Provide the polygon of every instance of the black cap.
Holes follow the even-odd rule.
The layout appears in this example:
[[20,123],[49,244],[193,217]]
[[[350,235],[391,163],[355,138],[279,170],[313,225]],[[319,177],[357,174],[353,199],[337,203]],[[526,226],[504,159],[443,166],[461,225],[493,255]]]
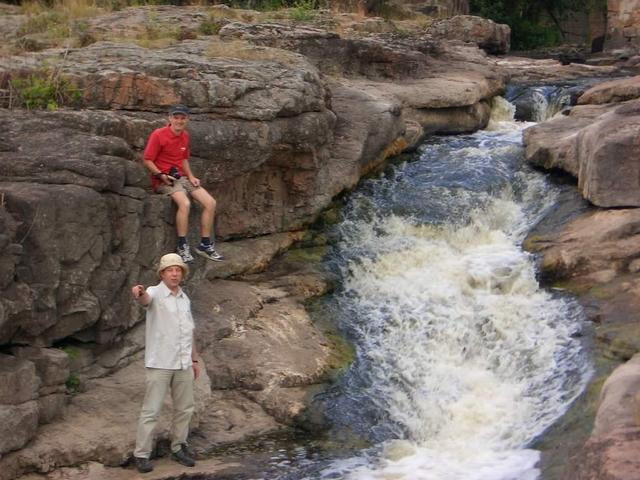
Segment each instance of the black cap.
[[169,115],[181,114],[184,115],[189,115],[189,110],[186,106],[180,105],[174,105],[170,107],[169,111]]

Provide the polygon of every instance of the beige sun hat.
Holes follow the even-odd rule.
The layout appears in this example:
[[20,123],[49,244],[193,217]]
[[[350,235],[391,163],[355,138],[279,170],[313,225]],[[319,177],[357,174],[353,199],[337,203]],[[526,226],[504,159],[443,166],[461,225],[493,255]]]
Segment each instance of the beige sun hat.
[[185,277],[188,273],[188,267],[179,255],[175,253],[170,253],[161,257],[157,270],[157,274],[160,275],[161,271],[171,266],[178,266],[183,269],[183,274]]

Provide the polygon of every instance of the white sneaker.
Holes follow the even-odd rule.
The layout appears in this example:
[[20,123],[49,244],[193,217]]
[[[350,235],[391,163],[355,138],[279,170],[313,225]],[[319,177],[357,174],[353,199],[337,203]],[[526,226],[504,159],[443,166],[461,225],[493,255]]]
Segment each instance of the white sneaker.
[[196,249],[196,253],[210,260],[217,261],[224,261],[224,256],[217,252],[213,244],[206,245],[201,242]]
[[178,246],[176,253],[182,258],[183,262],[188,263],[190,263],[194,261],[194,257],[192,255],[188,244],[186,244],[182,247]]

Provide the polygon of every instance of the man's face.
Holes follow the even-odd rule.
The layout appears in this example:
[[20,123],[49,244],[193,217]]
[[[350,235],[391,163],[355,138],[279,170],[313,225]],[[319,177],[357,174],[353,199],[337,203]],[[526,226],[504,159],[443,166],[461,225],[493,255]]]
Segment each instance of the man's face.
[[185,130],[188,119],[187,115],[182,114],[178,113],[179,114],[174,114],[169,116],[169,123],[174,133],[178,134]]
[[161,279],[169,289],[174,289],[178,287],[182,279],[183,275],[183,271],[181,267],[177,266],[169,266],[161,271],[160,274]]

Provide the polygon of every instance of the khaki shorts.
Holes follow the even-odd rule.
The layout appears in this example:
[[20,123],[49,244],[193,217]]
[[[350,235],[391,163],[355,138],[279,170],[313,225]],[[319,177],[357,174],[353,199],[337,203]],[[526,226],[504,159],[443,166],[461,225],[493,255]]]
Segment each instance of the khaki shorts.
[[194,187],[187,177],[183,176],[177,180],[171,185],[161,184],[154,190],[158,193],[166,195],[170,195],[177,192],[183,192],[186,194],[190,194],[198,188],[201,187]]

